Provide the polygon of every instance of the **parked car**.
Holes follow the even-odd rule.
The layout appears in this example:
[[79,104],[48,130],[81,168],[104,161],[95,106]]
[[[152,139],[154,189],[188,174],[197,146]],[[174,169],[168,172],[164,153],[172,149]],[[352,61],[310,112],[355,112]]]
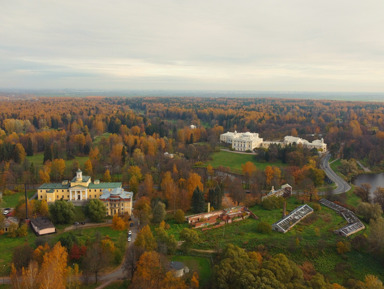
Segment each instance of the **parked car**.
[[79,223],[82,225],[85,225],[85,222],[83,221]]
[[134,225],[134,223],[132,221],[130,224],[130,227],[133,227]]
[[4,210],[3,213],[3,215],[7,215],[9,212],[9,210]]
[[132,234],[131,230],[128,231],[128,236],[131,236]]
[[74,222],[74,225],[77,225],[75,226],[79,225],[79,222]]
[[128,237],[128,242],[131,242],[131,237]]

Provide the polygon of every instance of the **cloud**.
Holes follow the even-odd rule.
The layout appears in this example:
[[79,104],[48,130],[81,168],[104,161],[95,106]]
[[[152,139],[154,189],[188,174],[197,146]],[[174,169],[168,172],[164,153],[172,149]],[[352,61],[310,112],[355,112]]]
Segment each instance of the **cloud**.
[[384,22],[381,12],[384,8],[384,2],[380,0],[371,0],[353,3],[349,1],[306,1],[302,0],[240,1],[215,0],[211,1],[180,1],[173,0],[149,1],[97,1],[93,0],[52,2],[47,0],[23,1],[2,1],[2,21],[0,28],[0,87],[23,87],[40,85],[52,88],[132,88],[145,87],[149,89],[190,89],[196,87],[212,89],[297,90],[330,91],[384,91],[384,40],[382,36]]

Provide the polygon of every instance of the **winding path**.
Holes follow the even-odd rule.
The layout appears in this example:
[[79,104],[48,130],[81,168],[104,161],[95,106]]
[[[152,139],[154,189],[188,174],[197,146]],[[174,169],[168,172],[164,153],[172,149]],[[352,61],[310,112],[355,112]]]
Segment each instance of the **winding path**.
[[351,186],[339,176],[332,170],[329,164],[329,160],[331,156],[328,152],[321,160],[320,166],[324,171],[329,179],[333,181],[336,184],[337,188],[333,190],[333,194],[339,194],[344,193],[350,190]]

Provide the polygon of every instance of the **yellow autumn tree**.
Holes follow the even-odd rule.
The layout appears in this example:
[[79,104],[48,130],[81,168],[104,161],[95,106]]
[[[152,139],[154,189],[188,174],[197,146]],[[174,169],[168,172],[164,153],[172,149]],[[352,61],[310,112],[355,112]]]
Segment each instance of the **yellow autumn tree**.
[[68,254],[65,247],[64,248],[59,241],[52,249],[51,251],[45,254],[43,258],[43,262],[39,273],[37,278],[39,279],[40,289],[65,289],[67,281],[66,277],[67,269],[67,260]]
[[126,229],[126,224],[122,218],[117,215],[114,215],[112,221],[112,226],[113,230],[122,231]]
[[104,174],[103,177],[103,181],[107,182],[111,182],[111,177],[109,169],[107,169]]

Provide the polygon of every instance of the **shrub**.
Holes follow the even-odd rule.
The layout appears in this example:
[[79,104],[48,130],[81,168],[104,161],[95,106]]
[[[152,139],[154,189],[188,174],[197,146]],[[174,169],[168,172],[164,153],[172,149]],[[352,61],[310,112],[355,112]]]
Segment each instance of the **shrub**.
[[262,201],[262,207],[267,210],[270,210],[282,208],[285,200],[283,197],[278,197],[272,196],[268,198],[267,198]]
[[321,209],[321,205],[317,203],[313,203],[312,206],[312,207],[314,210],[315,211],[320,211]]
[[257,232],[264,234],[270,234],[272,231],[272,227],[269,223],[262,221],[260,222],[259,222],[256,229],[257,229]]
[[177,223],[181,224],[185,222],[185,215],[183,210],[179,209],[175,212],[174,218]]

